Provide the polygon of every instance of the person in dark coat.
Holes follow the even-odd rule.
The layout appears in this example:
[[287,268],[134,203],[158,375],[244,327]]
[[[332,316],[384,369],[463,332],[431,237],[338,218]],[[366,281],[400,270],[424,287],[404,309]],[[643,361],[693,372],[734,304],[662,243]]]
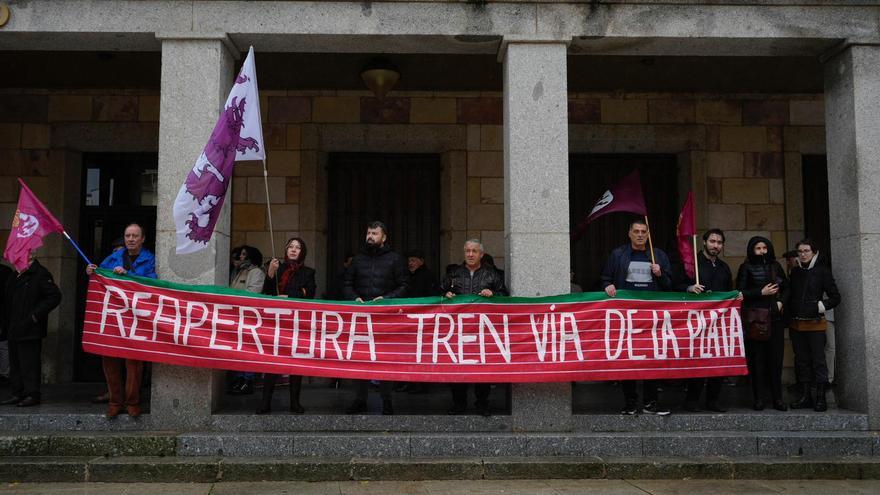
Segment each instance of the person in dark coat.
[[[828,383],[828,370],[825,358],[825,353],[827,322],[824,313],[840,304],[841,298],[830,268],[820,260],[820,254],[812,240],[804,239],[797,243],[798,265],[791,270],[791,295],[788,306],[788,314],[790,321],[790,332],[797,337],[791,339],[794,352],[795,369],[800,387],[800,397],[791,404],[792,409],[801,409],[812,408],[818,412],[827,411],[827,403],[825,394]],[[811,382],[816,388],[816,400],[812,398]]]
[[776,260],[773,246],[770,240],[761,236],[754,236],[747,243],[747,261],[740,265],[738,272],[736,286],[744,296],[743,308],[764,308],[770,311],[770,338],[766,341],[760,341],[747,338],[745,343],[747,362],[752,385],[754,410],[763,410],[765,405],[763,396],[769,382],[772,405],[775,409],[782,411],[788,410],[782,395],[782,375],[784,352],[784,325],[782,312],[789,295],[789,284],[784,269]]
[[[678,286],[676,290],[697,294],[716,291],[722,292],[732,290],[733,286],[732,274],[728,265],[719,257],[723,249],[725,238],[723,231],[719,229],[710,229],[702,235],[703,247],[697,255],[697,271],[700,281],[698,285],[695,279],[686,279]],[[719,401],[724,377],[711,377],[709,378],[695,378],[687,380],[687,389],[684,410],[691,412],[700,412],[699,401],[705,384],[706,392],[706,399],[705,408],[710,411],[720,413],[727,412]],[[740,292],[737,299],[741,301],[743,297]]]
[[[606,263],[601,275],[601,286],[609,297],[616,297],[618,290],[664,291],[672,288],[671,267],[668,257],[665,252],[659,249],[653,249],[654,261],[647,245],[649,235],[648,226],[644,220],[638,219],[631,221],[628,232],[630,242],[613,250]],[[644,405],[641,411],[661,416],[669,415],[671,411],[660,406],[659,399],[658,380],[644,380],[642,385]],[[623,380],[621,384],[625,400],[625,404],[620,414],[633,415],[639,412],[636,380]]]
[[407,284],[407,297],[425,297],[436,296],[438,289],[435,276],[430,272],[425,264],[425,260],[424,253],[420,250],[411,250],[406,253],[407,262],[407,266],[409,273],[409,280]]
[[[441,289],[445,297],[451,299],[458,295],[478,295],[484,297],[502,296],[509,295],[502,276],[493,265],[484,262],[485,256],[482,243],[476,239],[470,239],[464,243],[464,262],[456,267],[447,278]],[[450,384],[453,397],[453,405],[448,414],[455,415],[464,414],[467,409],[467,396],[468,384],[464,383]],[[488,399],[490,392],[490,383],[475,383],[474,390],[476,399],[475,404],[478,413],[484,416],[489,416],[491,411]]]
[[[436,282],[436,277],[430,272],[425,264],[425,257],[423,252],[417,248],[404,253],[407,260],[407,268],[409,272],[409,280],[407,286],[407,297],[415,298],[436,296],[439,290],[438,284]],[[399,382],[394,389],[395,392],[406,392],[414,394],[429,393],[429,387],[427,383],[419,382]]]
[[[303,239],[295,237],[288,240],[285,249],[285,257],[283,263],[276,258],[272,259],[268,266],[262,293],[300,299],[314,299],[316,293],[315,270],[304,265],[307,253],[307,246]],[[271,410],[271,403],[275,385],[280,375],[265,373],[263,381],[263,390],[261,403],[255,414],[268,414]],[[289,381],[290,400],[289,411],[298,414],[304,413],[304,409],[300,403],[302,376],[298,375],[289,375]]]
[[54,283],[52,275],[36,260],[31,251],[28,268],[8,277],[3,293],[2,334],[1,339],[8,340],[12,397],[1,402],[2,405],[15,405],[19,407],[26,407],[38,405],[41,399],[40,391],[41,377],[41,353],[42,339],[47,336],[48,314],[59,305],[62,297],[59,289]]
[[[0,383],[8,383],[9,379],[9,360],[8,341],[0,339]],[[7,266],[0,264],[0,316],[5,310],[5,302],[3,296],[3,291],[9,278],[13,275],[13,270]],[[3,332],[2,327],[2,318],[0,318],[0,336]]]
[[[381,221],[374,221],[368,224],[363,250],[354,257],[345,274],[343,292],[345,299],[361,302],[404,297],[407,295],[409,274],[401,256],[392,251],[387,240],[387,227]],[[356,382],[356,398],[346,410],[346,414],[357,414],[366,412],[367,406],[368,381],[360,380]],[[380,384],[380,394],[383,402],[382,411],[384,415],[393,415],[393,407],[391,395],[393,382],[383,381]]]

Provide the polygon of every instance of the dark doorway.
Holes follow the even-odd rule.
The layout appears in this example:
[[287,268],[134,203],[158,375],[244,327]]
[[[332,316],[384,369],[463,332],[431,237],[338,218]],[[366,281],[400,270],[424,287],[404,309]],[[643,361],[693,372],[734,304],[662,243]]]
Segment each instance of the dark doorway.
[[[663,249],[674,261],[678,256],[674,249],[675,231],[680,210],[678,187],[678,168],[675,155],[607,154],[575,154],[570,156],[569,184],[570,188],[570,229],[574,233],[604,192],[635,169],[639,171],[649,218],[654,247]],[[615,247],[628,242],[627,233],[629,222],[636,216],[625,213],[613,213],[601,217],[590,223],[582,237],[571,245],[571,265],[575,275],[575,281],[586,291],[600,291],[600,273],[608,256]]]
[[[83,170],[79,241],[81,248],[97,265],[110,254],[113,240],[122,237],[125,226],[132,222],[140,223],[144,227],[146,238],[145,247],[154,252],[155,240],[158,158],[157,153],[95,153],[83,155]],[[103,381],[100,357],[82,352],[81,345],[76,346],[74,359],[75,364],[74,375],[76,381]],[[77,319],[76,324],[77,342],[81,342],[87,279],[85,275],[85,263],[80,261],[77,295]]]
[[831,262],[832,258],[830,238],[830,226],[827,159],[825,155],[803,155],[802,160],[804,231],[805,237],[812,239],[826,256],[826,261]]
[[374,220],[382,220],[389,229],[388,237],[393,249],[403,255],[407,250],[420,249],[425,253],[427,267],[436,277],[439,273],[440,211],[440,156],[431,154],[398,154],[334,153],[329,155],[328,190],[328,243],[327,274],[333,274],[340,270],[342,260],[347,253],[357,253],[363,244],[366,224]]

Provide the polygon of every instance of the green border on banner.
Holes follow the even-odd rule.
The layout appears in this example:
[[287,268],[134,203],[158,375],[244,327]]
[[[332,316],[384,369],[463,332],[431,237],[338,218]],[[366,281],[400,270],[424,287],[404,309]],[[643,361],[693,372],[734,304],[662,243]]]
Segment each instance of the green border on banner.
[[[306,300],[310,302],[343,305],[393,306],[402,305],[452,305],[477,303],[482,304],[538,304],[595,302],[609,300],[631,300],[685,302],[695,302],[729,300],[737,297],[738,291],[713,292],[701,294],[693,294],[685,292],[664,292],[619,290],[613,299],[603,292],[588,292],[539,297],[519,297],[497,296],[486,298],[476,295],[459,295],[452,299],[447,299],[441,296],[414,298],[404,298],[364,302],[312,299]],[[137,276],[115,274],[111,270],[99,268],[96,272],[107,278],[122,280],[130,280],[146,286],[197,293],[277,300],[277,296],[266,295],[225,287],[209,285],[190,285]]]

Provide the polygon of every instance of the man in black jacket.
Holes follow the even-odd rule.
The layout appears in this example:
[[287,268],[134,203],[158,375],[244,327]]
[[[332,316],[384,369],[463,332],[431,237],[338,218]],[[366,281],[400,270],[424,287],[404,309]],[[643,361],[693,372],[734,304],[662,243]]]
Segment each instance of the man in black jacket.
[[[697,255],[697,271],[700,281],[698,285],[695,280],[685,280],[678,286],[677,290],[698,294],[715,291],[723,292],[732,290],[733,286],[732,273],[727,263],[719,258],[724,245],[725,239],[724,232],[716,228],[708,230],[702,237],[703,241],[703,247]],[[723,413],[727,410],[720,404],[719,399],[724,377],[712,377],[707,379],[703,378],[695,378],[687,380],[687,389],[684,410],[692,412],[700,412],[699,401],[705,382],[706,392],[706,409],[713,412]],[[742,300],[741,293],[737,300]]]
[[[791,321],[790,332],[795,336],[791,340],[794,350],[795,368],[802,395],[790,405],[792,409],[812,408],[819,413],[828,409],[825,393],[828,382],[828,372],[825,353],[827,323],[824,316],[826,311],[834,308],[840,303],[841,297],[830,268],[819,259],[819,253],[814,243],[807,238],[798,242],[796,247],[798,254],[798,265],[791,270],[791,289],[788,310]],[[816,385],[816,398],[814,403],[812,396],[811,383]]]
[[[471,239],[464,244],[464,262],[453,269],[441,289],[446,298],[452,298],[458,295],[478,295],[484,297],[489,297],[508,294],[503,278],[497,269],[492,265],[481,262],[484,256],[483,247],[479,240]],[[451,384],[453,399],[453,407],[447,412],[454,415],[463,414],[467,408],[467,384]],[[487,383],[476,383],[474,387],[476,399],[475,405],[479,413],[484,416],[489,416],[491,412],[488,401],[491,386]]]
[[[653,255],[647,251],[648,227],[644,220],[636,219],[631,222],[628,234],[630,242],[617,248],[611,253],[601,274],[602,287],[609,297],[615,297],[619,289],[657,291],[669,290],[672,286],[670,261],[664,251],[654,248]],[[644,380],[643,384],[644,406],[642,410],[647,413],[663,416],[669,415],[670,411],[660,406],[658,399],[658,385],[656,380]],[[633,415],[639,412],[637,404],[638,398],[635,380],[623,380],[621,384],[625,399],[625,406],[620,412],[624,415]]]
[[[401,256],[391,250],[387,242],[387,229],[384,223],[377,221],[368,223],[364,249],[352,259],[351,265],[345,271],[343,293],[346,300],[353,300],[360,302],[405,297],[407,293],[408,272]],[[346,410],[346,414],[355,414],[367,412],[367,395],[369,382],[365,380],[356,381],[356,398]],[[393,415],[393,409],[391,397],[392,382],[384,381],[380,383],[380,393],[383,402],[382,413],[386,415]]]
[[34,406],[40,404],[41,362],[41,351],[42,339],[47,336],[47,322],[49,313],[61,303],[61,292],[54,283],[52,276],[34,257],[31,252],[28,268],[9,277],[4,288],[4,302],[2,318],[2,337],[9,342],[10,378],[13,396],[0,404],[22,407]]

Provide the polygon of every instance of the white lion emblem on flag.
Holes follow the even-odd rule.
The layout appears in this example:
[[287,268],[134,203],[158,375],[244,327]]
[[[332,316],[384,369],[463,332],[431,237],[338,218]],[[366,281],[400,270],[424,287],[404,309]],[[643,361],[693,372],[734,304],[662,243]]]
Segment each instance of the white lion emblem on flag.
[[36,232],[40,225],[39,220],[34,216],[19,212],[18,215],[20,229],[16,235],[20,238],[24,238],[31,237]]
[[596,204],[590,213],[590,217],[591,216],[602,209],[613,201],[614,197],[610,190],[606,190],[603,195]]

